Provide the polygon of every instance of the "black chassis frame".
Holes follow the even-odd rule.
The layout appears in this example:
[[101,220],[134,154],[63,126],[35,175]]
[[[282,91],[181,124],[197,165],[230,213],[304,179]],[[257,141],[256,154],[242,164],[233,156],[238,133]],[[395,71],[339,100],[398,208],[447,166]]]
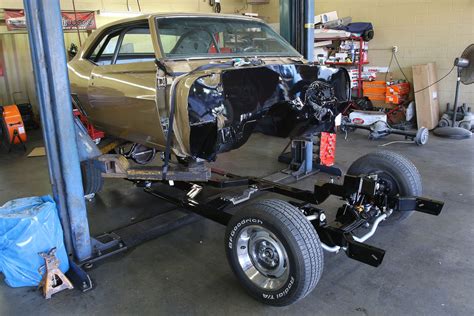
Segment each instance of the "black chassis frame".
[[[154,167],[142,174],[143,170],[132,170],[131,174],[114,174],[114,177],[123,178],[133,182],[138,186],[143,186],[146,192],[178,207],[92,238],[93,256],[81,262],[71,262],[71,268],[68,276],[78,288],[84,292],[92,289],[94,284],[85,270],[92,268],[94,264],[116,254],[121,253],[142,243],[156,238],[185,225],[195,222],[202,216],[224,225],[228,224],[233,215],[230,211],[233,207],[250,200],[260,193],[271,192],[291,199],[290,203],[304,213],[318,234],[324,249],[335,252],[343,249],[348,257],[375,267],[380,266],[385,254],[384,250],[356,240],[353,232],[361,226],[370,224],[373,218],[357,218],[328,224],[323,210],[314,206],[322,203],[331,195],[337,196],[344,200],[350,199],[353,194],[362,194],[374,199],[375,202],[390,205],[394,211],[417,211],[434,215],[439,215],[445,203],[421,197],[403,197],[380,194],[380,184],[373,175],[352,176],[346,175],[342,184],[328,183],[321,185],[315,185],[313,191],[300,189],[256,177],[243,177],[215,169],[206,170],[210,178],[206,180],[194,177],[193,181],[183,180],[188,177],[189,171],[171,171],[170,177],[176,180],[163,180],[163,167]],[[238,188],[240,193],[237,200],[230,199],[225,191],[230,188]],[[217,188],[218,193],[204,194],[205,187],[211,190]],[[98,162],[98,167],[105,168],[104,162]],[[372,222],[372,230],[376,225]]]
[[[165,201],[226,226],[233,215],[229,211],[235,206],[252,199],[255,192],[272,192],[298,201],[289,201],[311,219],[311,222],[318,234],[321,242],[327,247],[345,250],[348,257],[375,267],[380,265],[385,254],[384,250],[355,240],[353,232],[364,224],[370,223],[370,219],[356,219],[348,223],[335,225],[327,223],[323,210],[313,206],[324,202],[331,194],[347,200],[355,194],[362,194],[386,205],[390,205],[393,211],[417,211],[433,215],[439,215],[444,204],[443,202],[421,197],[411,197],[389,196],[379,193],[380,186],[376,179],[370,176],[357,176],[345,175],[343,184],[327,183],[320,185],[315,185],[314,191],[304,190],[255,177],[243,177],[216,169],[212,169],[212,177],[208,182],[197,185],[191,182],[177,182],[172,185],[164,183],[154,183],[146,181],[136,181],[137,185],[145,187],[146,192]],[[199,198],[200,194],[195,196],[191,193],[197,189],[200,193],[204,186],[222,189],[237,187],[242,187],[242,200],[236,204],[227,196],[219,194],[206,198]]]

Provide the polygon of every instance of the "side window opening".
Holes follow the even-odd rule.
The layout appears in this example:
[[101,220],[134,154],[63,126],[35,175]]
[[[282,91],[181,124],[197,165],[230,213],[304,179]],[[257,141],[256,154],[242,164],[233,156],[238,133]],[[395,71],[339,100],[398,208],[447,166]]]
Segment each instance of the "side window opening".
[[137,27],[127,30],[123,37],[120,48],[117,57],[116,64],[121,64],[138,62],[153,61],[155,58],[155,54],[151,36],[150,31],[148,27]]
[[115,34],[110,34],[104,37],[95,48],[91,54],[88,59],[97,64],[102,66],[105,65],[111,65],[115,49],[118,43],[119,33],[113,33]]
[[[87,58],[90,61],[100,66],[115,64],[121,64],[150,61],[154,61],[155,57],[155,53],[150,31],[148,25],[143,25],[138,25],[118,30],[116,29],[110,33],[106,34],[101,38]],[[119,45],[118,52],[117,51],[117,45]],[[114,58],[116,53],[117,53],[116,58]]]

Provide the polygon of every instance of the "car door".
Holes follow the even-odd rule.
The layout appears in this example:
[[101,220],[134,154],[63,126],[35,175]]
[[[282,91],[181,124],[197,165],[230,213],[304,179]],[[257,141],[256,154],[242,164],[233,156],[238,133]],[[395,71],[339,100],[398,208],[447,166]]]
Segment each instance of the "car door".
[[114,136],[157,148],[162,149],[164,144],[164,136],[158,106],[156,100],[156,81],[155,46],[151,37],[148,21],[139,23],[129,24],[115,30],[108,35],[94,60],[95,65],[92,70],[88,88],[88,99],[93,115],[95,124],[106,132]]

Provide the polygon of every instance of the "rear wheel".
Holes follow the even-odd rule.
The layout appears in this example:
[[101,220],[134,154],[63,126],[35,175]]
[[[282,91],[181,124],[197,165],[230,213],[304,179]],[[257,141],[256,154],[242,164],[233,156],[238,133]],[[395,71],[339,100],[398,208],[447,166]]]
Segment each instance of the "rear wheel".
[[[389,151],[377,151],[361,157],[352,164],[346,174],[355,176],[373,174],[377,174],[386,189],[386,193],[390,196],[420,196],[422,193],[422,188],[421,177],[415,165],[409,160],[400,154]],[[383,225],[388,225],[396,223],[409,217],[414,211],[397,211],[380,224]]]
[[314,228],[299,209],[286,202],[279,200],[265,200],[239,210],[232,218],[227,228],[226,237],[226,251],[228,260],[236,276],[247,291],[258,300],[270,305],[282,306],[291,304],[301,299],[310,293],[319,281],[323,268],[323,254],[319,238]]
[[81,168],[83,187],[84,191],[84,195],[97,194],[102,188],[103,184],[103,180],[100,169],[96,167],[93,161],[88,160],[81,163]]

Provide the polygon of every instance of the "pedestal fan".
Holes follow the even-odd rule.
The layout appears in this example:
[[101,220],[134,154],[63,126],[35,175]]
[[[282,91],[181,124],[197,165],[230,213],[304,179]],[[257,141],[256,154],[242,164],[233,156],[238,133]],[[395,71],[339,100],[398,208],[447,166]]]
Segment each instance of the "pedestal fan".
[[458,117],[463,113],[458,113],[458,100],[460,87],[460,83],[467,85],[474,83],[474,44],[472,44],[466,48],[460,57],[455,59],[454,66],[457,67],[457,79],[455,96],[453,113],[451,123],[449,126],[439,127],[433,131],[436,136],[458,139],[470,138],[473,134],[468,130],[458,126]]

